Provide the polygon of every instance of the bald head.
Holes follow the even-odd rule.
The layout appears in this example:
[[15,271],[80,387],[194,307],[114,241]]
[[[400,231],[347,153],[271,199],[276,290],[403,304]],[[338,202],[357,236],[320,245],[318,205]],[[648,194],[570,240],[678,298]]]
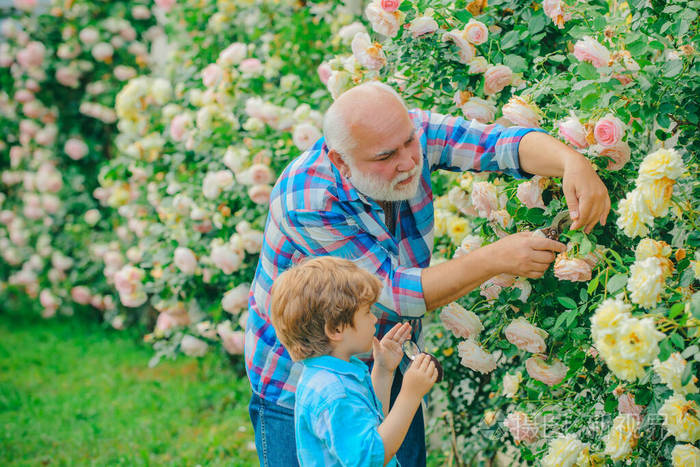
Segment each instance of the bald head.
[[341,94],[329,108],[324,118],[323,130],[327,146],[345,157],[351,157],[358,145],[369,136],[380,137],[388,132],[392,132],[397,120],[405,120],[409,118],[406,105],[398,93],[388,85],[375,81],[361,84]]

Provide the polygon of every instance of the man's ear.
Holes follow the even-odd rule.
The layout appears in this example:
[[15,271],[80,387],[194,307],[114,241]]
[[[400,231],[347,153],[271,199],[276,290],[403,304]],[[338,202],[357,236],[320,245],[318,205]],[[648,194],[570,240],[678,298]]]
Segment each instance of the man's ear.
[[345,162],[341,156],[335,149],[329,149],[328,156],[331,161],[336,167],[344,177],[349,178],[351,174],[349,166]]

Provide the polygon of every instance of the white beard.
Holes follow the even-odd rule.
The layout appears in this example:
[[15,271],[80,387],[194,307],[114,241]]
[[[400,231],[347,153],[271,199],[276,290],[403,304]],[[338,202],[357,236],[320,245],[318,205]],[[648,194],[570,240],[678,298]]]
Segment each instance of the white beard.
[[[420,181],[423,165],[423,159],[421,156],[419,164],[414,167],[411,171],[399,175],[389,183],[374,174],[365,174],[358,170],[350,158],[344,159],[345,163],[349,166],[351,174],[349,180],[356,189],[365,195],[377,201],[395,201],[408,200],[412,198],[416,195]],[[415,177],[408,185],[397,187],[397,184],[411,177]]]

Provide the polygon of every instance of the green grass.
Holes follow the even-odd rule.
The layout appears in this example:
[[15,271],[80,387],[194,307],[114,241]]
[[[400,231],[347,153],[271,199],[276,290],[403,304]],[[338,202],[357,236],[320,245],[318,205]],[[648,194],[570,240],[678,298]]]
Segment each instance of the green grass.
[[148,369],[147,364],[154,351],[142,343],[136,331],[118,332],[79,318],[63,318],[48,320],[19,315],[9,315],[0,311],[0,465],[257,465],[252,429],[247,410],[250,393],[247,379],[215,351],[200,361],[182,356],[175,361],[163,360],[156,368]]

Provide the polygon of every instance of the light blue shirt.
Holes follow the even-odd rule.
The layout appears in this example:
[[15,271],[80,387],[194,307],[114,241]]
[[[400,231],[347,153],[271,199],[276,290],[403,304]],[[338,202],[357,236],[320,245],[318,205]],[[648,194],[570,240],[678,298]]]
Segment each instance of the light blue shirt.
[[[297,388],[294,408],[297,455],[301,466],[384,466],[384,445],[377,428],[383,420],[382,406],[374,391],[367,365],[353,355],[348,363],[341,359],[327,355],[302,360],[303,367]],[[395,455],[387,465],[398,466]]]

